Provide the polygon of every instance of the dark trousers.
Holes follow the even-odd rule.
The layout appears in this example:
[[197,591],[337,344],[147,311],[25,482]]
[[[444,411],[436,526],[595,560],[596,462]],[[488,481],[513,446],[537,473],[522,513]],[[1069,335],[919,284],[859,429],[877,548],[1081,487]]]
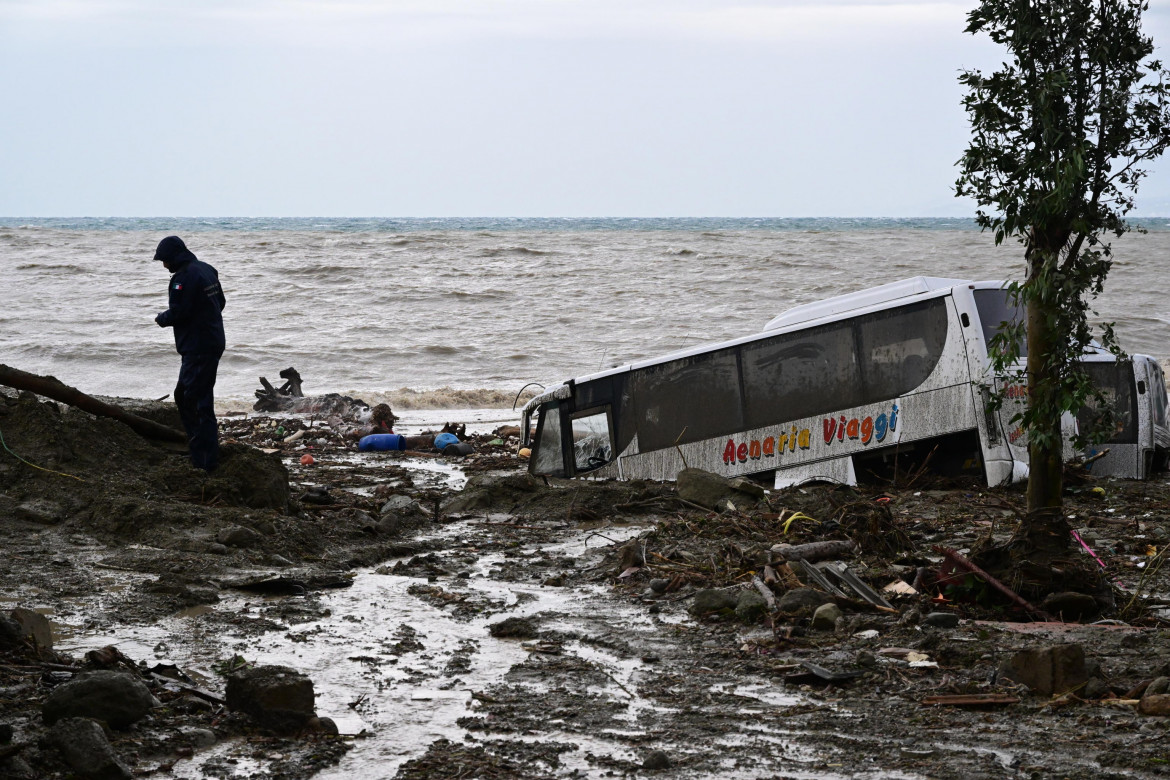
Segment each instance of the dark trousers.
[[210,471],[214,470],[218,464],[218,432],[213,403],[213,393],[220,354],[190,354],[182,356],[182,363],[174,395],[178,410],[188,437],[191,462],[195,467]]

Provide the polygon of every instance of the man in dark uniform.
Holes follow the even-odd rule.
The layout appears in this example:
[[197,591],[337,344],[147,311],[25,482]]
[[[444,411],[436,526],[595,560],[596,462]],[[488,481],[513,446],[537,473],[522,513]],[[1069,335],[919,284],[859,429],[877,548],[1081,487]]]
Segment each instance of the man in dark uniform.
[[218,466],[218,431],[213,405],[213,392],[219,360],[225,348],[225,337],[221,312],[226,304],[216,269],[198,260],[178,236],[168,236],[160,242],[154,256],[172,275],[169,286],[169,308],[154,319],[160,327],[173,327],[177,351],[183,358],[174,397],[188,437],[191,462],[196,467],[211,472]]

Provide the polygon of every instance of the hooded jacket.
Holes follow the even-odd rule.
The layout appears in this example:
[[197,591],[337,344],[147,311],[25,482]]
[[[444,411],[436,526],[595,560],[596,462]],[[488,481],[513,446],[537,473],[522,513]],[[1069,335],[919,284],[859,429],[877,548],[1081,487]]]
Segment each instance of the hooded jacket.
[[[198,260],[182,243],[176,239],[177,249],[170,257],[160,257],[156,254],[156,259],[168,259],[181,264],[171,277],[168,290],[170,308],[158,316],[157,323],[165,327],[173,327],[177,352],[182,355],[221,355],[225,348],[225,337],[221,313],[227,302],[221,288],[216,270],[211,266]],[[164,250],[160,244],[160,253]]]

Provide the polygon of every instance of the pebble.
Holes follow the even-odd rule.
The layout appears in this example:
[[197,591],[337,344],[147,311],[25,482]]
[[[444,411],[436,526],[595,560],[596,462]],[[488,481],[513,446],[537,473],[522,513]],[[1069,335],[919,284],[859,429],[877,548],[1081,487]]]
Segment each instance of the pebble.
[[925,625],[940,628],[956,628],[959,624],[960,618],[957,614],[944,612],[933,612],[926,615],[922,620],[922,624]]

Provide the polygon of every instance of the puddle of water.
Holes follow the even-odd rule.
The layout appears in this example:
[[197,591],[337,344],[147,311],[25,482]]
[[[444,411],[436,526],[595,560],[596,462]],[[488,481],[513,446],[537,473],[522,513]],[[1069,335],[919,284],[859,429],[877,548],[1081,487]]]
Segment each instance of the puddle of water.
[[[347,452],[329,456],[331,464],[334,468],[343,468],[347,465],[368,467],[380,464],[398,466],[416,473],[423,481],[455,490],[461,490],[467,482],[467,478],[461,467],[455,462],[440,458],[432,458],[387,456],[376,453]],[[352,492],[372,491],[373,485],[362,488],[345,487]],[[310,476],[311,472],[300,470],[302,476]]]

